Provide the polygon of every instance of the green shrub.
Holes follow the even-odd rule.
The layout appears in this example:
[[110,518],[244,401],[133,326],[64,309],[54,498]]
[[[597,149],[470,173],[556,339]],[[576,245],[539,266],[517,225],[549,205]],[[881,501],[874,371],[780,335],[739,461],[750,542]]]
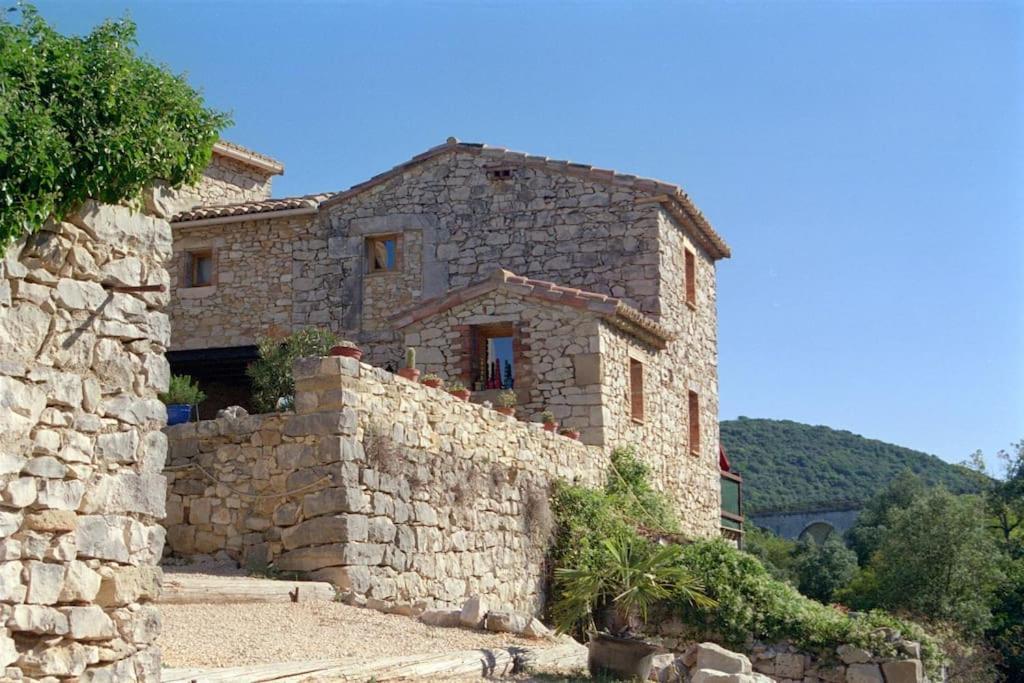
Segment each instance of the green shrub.
[[649,481],[650,468],[639,460],[634,447],[630,445],[617,448],[611,453],[606,493],[613,499],[613,503],[634,525],[658,531],[675,532],[679,530],[679,522],[672,510],[672,506],[666,498],[652,487]]
[[248,367],[246,371],[252,382],[252,400],[254,408],[261,413],[277,411],[279,398],[287,402],[294,397],[294,379],[292,373],[292,366],[297,357],[326,356],[337,341],[335,335],[330,331],[312,328],[298,331],[283,339],[264,338],[259,341],[258,350],[259,358]]
[[170,379],[167,391],[159,395],[159,399],[166,405],[174,405],[176,404],[193,406],[197,405],[206,399],[206,395],[192,379],[189,375],[174,375]]
[[832,601],[835,592],[849,583],[858,570],[856,553],[845,546],[837,534],[830,534],[822,544],[809,538],[799,544],[795,557],[795,572],[797,576],[797,586],[802,594],[825,603]]
[[31,5],[20,5],[20,12],[0,13],[0,256],[10,242],[39,228],[51,215],[63,219],[88,198],[114,204],[138,197],[144,188],[160,178],[174,185],[195,182],[207,164],[220,130],[231,122],[226,115],[206,108],[200,95],[180,76],[135,54],[136,26],[128,19],[104,22],[84,37],[62,35],[49,26]]

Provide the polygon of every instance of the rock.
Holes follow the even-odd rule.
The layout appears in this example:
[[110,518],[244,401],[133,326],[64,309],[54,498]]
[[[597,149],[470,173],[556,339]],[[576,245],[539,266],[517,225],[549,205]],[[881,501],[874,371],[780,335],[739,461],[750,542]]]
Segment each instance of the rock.
[[923,669],[921,661],[916,659],[889,662],[885,662],[881,666],[886,683],[920,683],[923,679]]
[[18,653],[14,639],[10,637],[9,633],[6,630],[0,629],[0,669],[8,666],[16,661],[18,657]]
[[483,624],[485,618],[488,612],[488,606],[484,599],[479,595],[475,595],[466,601],[462,608],[460,616],[460,622],[465,626],[472,628],[480,628]]
[[529,622],[522,632],[522,635],[533,638],[546,638],[552,636],[553,632],[539,620],[535,618],[531,618]]
[[77,640],[102,640],[112,638],[115,634],[114,623],[104,612],[101,607],[94,605],[70,607],[63,610],[67,617],[71,637]]
[[309,572],[326,567],[346,565],[343,555],[349,544],[341,543],[334,543],[325,545],[301,548],[284,553],[275,560],[275,566],[286,571],[294,571]]
[[677,663],[677,658],[673,653],[657,654],[652,659],[652,665],[649,679],[663,683],[683,683],[685,680],[685,668],[682,673],[679,668],[680,663]]
[[139,435],[137,429],[128,430],[99,435],[96,440],[95,452],[102,460],[112,463],[128,463],[135,462],[139,443]]
[[26,563],[28,574],[28,588],[25,600],[29,603],[48,605],[57,603],[62,587],[63,580],[66,569],[63,564],[53,564],[36,561],[31,561]]
[[420,615],[419,620],[428,625],[444,627],[457,627],[461,625],[461,610],[457,609],[427,609]]
[[342,512],[359,512],[365,509],[369,502],[369,498],[359,487],[349,488],[329,488],[306,496],[303,500],[303,513],[306,518],[310,518],[327,514]]
[[281,535],[281,540],[285,549],[289,550],[301,547],[332,543],[367,540],[368,532],[367,518],[362,515],[344,514],[340,515],[316,517],[284,530]]
[[21,477],[21,478],[10,481],[2,493],[2,498],[3,502],[12,507],[19,508],[26,508],[35,501],[37,493],[37,488],[36,479],[31,477]]
[[788,653],[779,653],[774,659],[774,675],[779,678],[798,679],[802,679],[804,675],[804,657],[802,654]]
[[866,663],[854,663],[847,668],[846,677],[846,683],[885,683],[881,672],[878,665]]
[[680,657],[681,661],[688,669],[696,667],[697,653],[699,645],[695,643],[690,643]]
[[77,525],[77,515],[73,510],[57,509],[48,509],[29,513],[25,518],[25,527],[31,530],[42,532],[62,532],[73,531]]
[[85,489],[85,482],[77,480],[63,480],[47,479],[37,493],[37,504],[43,507],[60,510],[76,510],[80,505]]
[[27,673],[34,676],[57,676],[64,677],[81,675],[87,665],[98,661],[98,650],[94,647],[88,647],[73,641],[63,640],[59,637],[41,639],[29,650],[22,652],[16,664]]
[[9,561],[0,563],[0,600],[7,602],[12,602],[17,603],[25,600],[27,589],[22,580],[22,563],[13,561]]
[[530,617],[518,613],[507,611],[492,611],[487,612],[484,621],[484,628],[489,631],[513,633],[517,634],[522,633],[530,623]]
[[364,566],[348,566],[346,567],[326,567],[310,572],[309,576],[311,580],[328,582],[335,586],[339,592],[354,592],[364,594],[370,589],[370,576],[368,568]]
[[697,669],[707,669],[725,673],[752,674],[752,666],[748,658],[744,655],[732,652],[713,643],[706,642],[698,645],[697,650],[696,663]]
[[919,642],[904,640],[899,643],[898,646],[899,651],[909,656],[910,659],[921,659],[921,647]]
[[62,603],[75,602],[91,602],[95,599],[101,584],[101,576],[90,568],[83,562],[75,560],[69,563],[58,601]]
[[14,605],[10,617],[7,621],[6,626],[13,631],[55,635],[63,635],[69,632],[69,624],[67,616],[55,608],[39,605]]
[[121,606],[144,600],[155,600],[159,595],[163,575],[161,568],[154,566],[141,566],[137,567],[102,567],[99,572],[101,582],[94,601],[100,606]]
[[113,514],[136,513],[148,515],[158,519],[165,517],[166,478],[159,474],[139,474],[129,471],[122,471],[115,474],[97,475],[90,483],[90,487],[79,507],[79,511],[88,514],[96,513]]
[[870,661],[872,657],[871,652],[852,645],[844,644],[837,647],[836,652],[842,661],[846,664],[850,664],[865,663]]
[[227,418],[235,419],[248,416],[248,412],[241,406],[230,406],[220,410],[216,414],[216,419]]
[[691,674],[690,683],[753,683],[753,676],[749,676],[741,673],[728,673],[711,669],[697,669]]

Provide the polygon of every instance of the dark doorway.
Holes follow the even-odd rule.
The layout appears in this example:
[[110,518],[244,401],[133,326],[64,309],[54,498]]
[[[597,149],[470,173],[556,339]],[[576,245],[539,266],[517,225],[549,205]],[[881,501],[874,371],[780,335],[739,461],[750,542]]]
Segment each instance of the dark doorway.
[[252,346],[231,347],[170,351],[166,353],[172,374],[192,376],[207,395],[207,399],[198,407],[199,419],[212,419],[218,410],[229,406],[238,405],[251,412],[251,384],[246,372],[247,366],[257,359],[257,346]]

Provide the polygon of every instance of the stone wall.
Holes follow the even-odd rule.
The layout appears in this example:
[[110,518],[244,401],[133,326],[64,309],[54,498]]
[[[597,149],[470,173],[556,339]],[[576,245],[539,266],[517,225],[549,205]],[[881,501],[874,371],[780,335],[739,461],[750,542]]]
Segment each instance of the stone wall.
[[8,247],[0,266],[0,616],[0,679],[9,680],[159,680],[159,651],[152,645],[160,626],[159,614],[150,603],[159,587],[164,529],[157,522],[164,514],[165,408],[155,397],[168,383],[168,367],[164,357],[169,335],[165,292],[132,292],[128,287],[169,284],[164,266],[172,251],[168,222],[121,207],[88,204],[68,222],[47,224],[40,232]]
[[168,547],[179,556],[224,550],[244,564],[257,565],[273,562],[278,569],[305,572],[336,584],[353,599],[381,608],[408,610],[416,606],[456,606],[475,593],[516,610],[537,613],[543,602],[543,558],[552,522],[548,504],[550,484],[557,478],[593,485],[602,484],[605,458],[601,450],[542,430],[539,424],[526,424],[349,358],[303,359],[296,364],[296,413],[230,417],[167,428],[171,450],[168,477]]
[[260,170],[236,160],[220,155],[215,151],[209,164],[197,185],[180,189],[176,193],[180,201],[190,206],[207,206],[224,205],[265,199],[271,196],[272,177],[268,172]]
[[[171,348],[175,350],[253,345],[262,336],[285,335],[292,331],[298,293],[308,300],[306,305],[325,304],[326,291],[312,292],[313,282],[303,273],[324,242],[316,240],[316,226],[310,224],[310,215],[268,221],[248,221],[232,224],[227,232],[220,226],[174,228],[175,256],[168,269],[174,286],[170,306],[172,330]],[[209,286],[186,287],[183,273],[188,267],[189,253],[198,251],[212,253],[215,265],[214,282]]]

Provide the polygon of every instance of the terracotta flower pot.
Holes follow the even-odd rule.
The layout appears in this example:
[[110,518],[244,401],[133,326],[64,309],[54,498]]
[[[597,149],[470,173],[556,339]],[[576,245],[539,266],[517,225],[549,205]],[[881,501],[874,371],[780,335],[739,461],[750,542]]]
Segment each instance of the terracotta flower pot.
[[546,422],[542,424],[545,431],[552,432],[556,431],[558,424],[557,422]]
[[331,348],[330,353],[331,356],[336,356],[354,358],[357,360],[361,359],[363,354],[362,350],[357,347],[343,346],[339,345]]
[[574,440],[578,440],[580,436],[580,431],[571,429],[566,429],[561,432],[562,435]]
[[441,387],[444,381],[440,379],[426,379],[422,381],[422,384],[428,387],[437,389]]
[[509,416],[513,416],[515,413],[515,407],[496,407],[497,412],[504,415]]
[[399,376],[414,382],[418,381],[420,374],[420,370],[412,368],[404,367],[398,371]]
[[467,389],[459,390],[450,392],[451,395],[459,399],[464,401],[468,401],[472,393]]

